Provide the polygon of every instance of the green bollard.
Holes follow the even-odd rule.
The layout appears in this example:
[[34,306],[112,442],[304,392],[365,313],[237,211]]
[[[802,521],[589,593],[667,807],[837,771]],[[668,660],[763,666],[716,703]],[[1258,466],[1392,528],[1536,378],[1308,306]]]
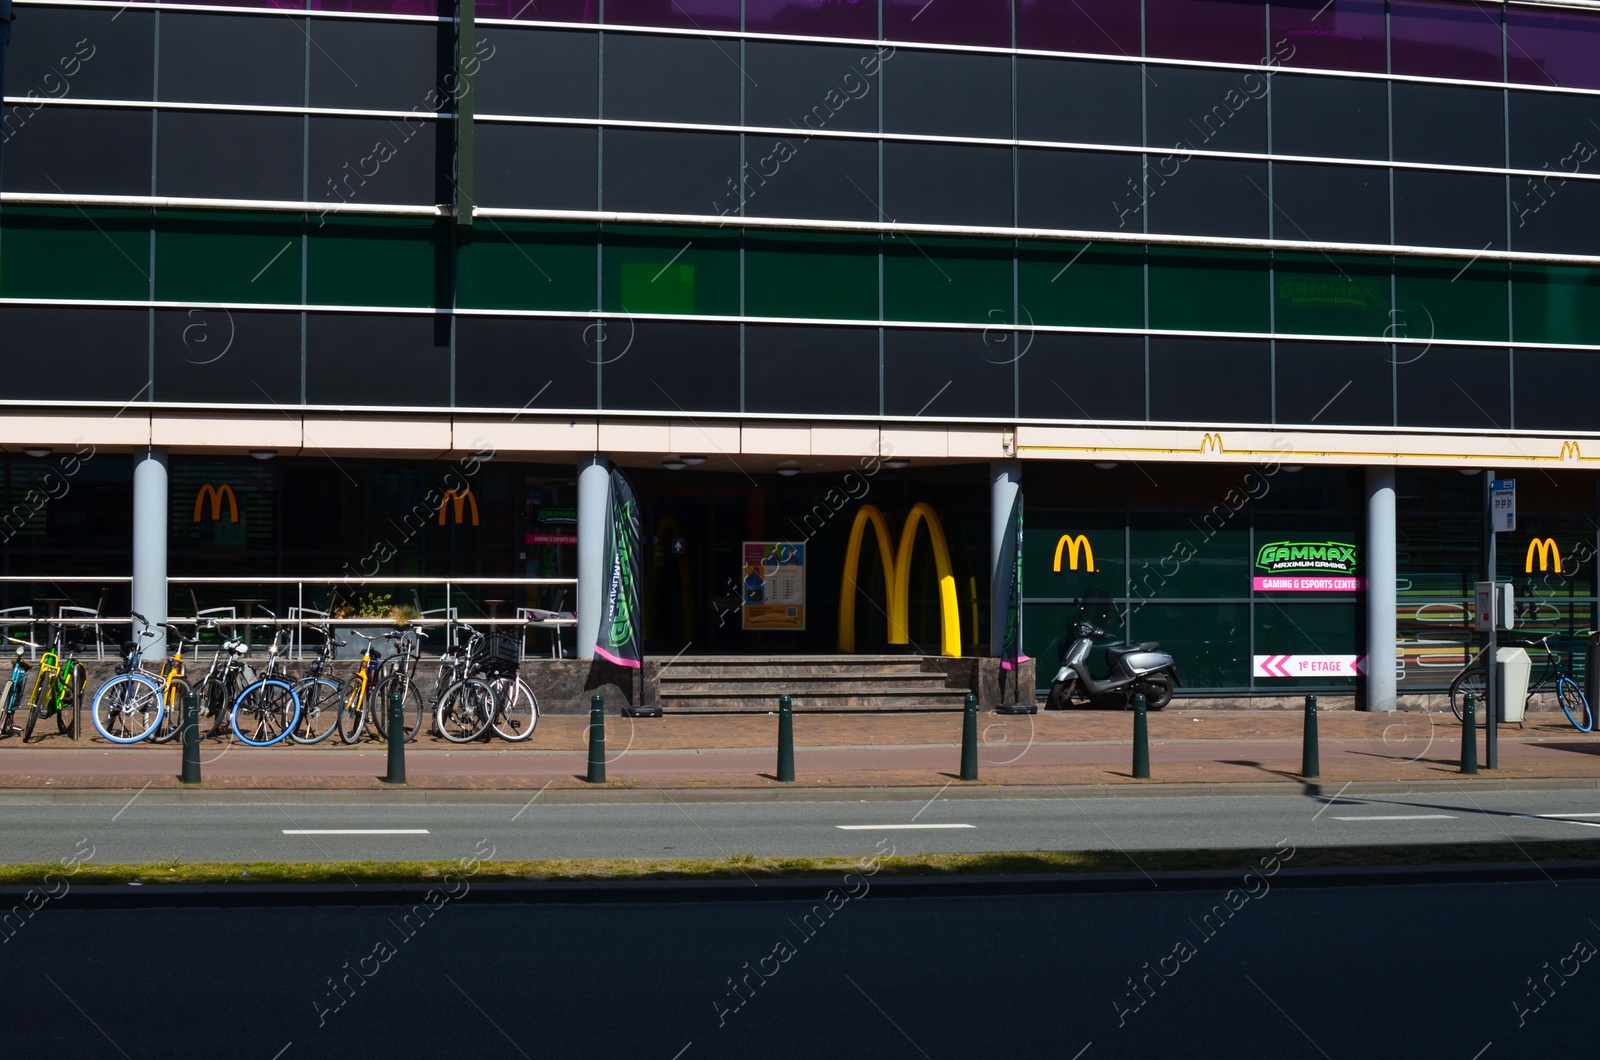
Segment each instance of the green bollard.
[[591,702],[587,782],[597,784],[607,781],[605,750],[605,719],[604,698],[602,694],[597,693],[592,696]]
[[1135,694],[1134,701],[1133,777],[1137,779],[1150,779],[1150,770],[1147,722],[1147,710],[1146,699],[1143,694]]
[[405,733],[402,696],[398,690],[390,693],[388,705],[387,745],[388,753],[387,757],[388,771],[385,782],[392,784],[407,784],[404,753]]
[[1301,775],[1303,779],[1317,779],[1320,775],[1319,740],[1317,714],[1317,701],[1315,695],[1306,695],[1305,700],[1305,710],[1302,763]]
[[778,782],[791,782],[795,781],[793,718],[792,698],[788,695],[781,695],[779,701],[779,720],[778,753],[776,775]]
[[182,707],[184,712],[181,732],[182,750],[181,782],[185,784],[196,784],[202,782],[200,756],[199,739],[198,694],[191,689],[185,694]]
[[969,692],[965,698],[960,769],[960,779],[964,781],[974,781],[978,779],[977,738],[977,697]]
[[1460,774],[1474,775],[1478,773],[1475,709],[1475,698],[1473,692],[1467,691],[1464,700]]

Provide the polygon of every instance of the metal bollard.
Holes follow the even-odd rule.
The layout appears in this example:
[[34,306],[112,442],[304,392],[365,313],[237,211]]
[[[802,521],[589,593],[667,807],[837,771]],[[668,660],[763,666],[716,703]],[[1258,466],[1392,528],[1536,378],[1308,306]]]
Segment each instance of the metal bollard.
[[960,779],[964,781],[974,781],[978,779],[977,738],[977,697],[970,693],[965,697],[960,768]]
[[781,782],[791,782],[795,781],[793,718],[792,698],[788,695],[781,695],[779,699],[779,727],[776,778]]
[[587,783],[606,783],[605,734],[605,721],[604,698],[603,694],[595,693],[591,699]]
[[1134,733],[1132,774],[1135,779],[1149,779],[1150,775],[1146,697],[1142,694],[1136,694],[1134,698]]
[[386,783],[403,784],[407,782],[404,754],[405,734],[402,697],[400,691],[393,691],[390,695],[388,705],[387,745],[388,753],[387,757],[388,771],[384,779]]
[[1464,697],[1461,746],[1460,773],[1474,775],[1478,773],[1475,709],[1475,698],[1473,692],[1467,691]]
[[1306,695],[1305,700],[1305,710],[1302,763],[1301,775],[1303,779],[1314,779],[1320,777],[1319,740],[1317,714],[1317,701],[1315,695]]
[[191,689],[185,694],[182,705],[183,715],[181,734],[182,757],[181,782],[187,784],[196,784],[202,782],[200,756],[199,739],[198,694]]

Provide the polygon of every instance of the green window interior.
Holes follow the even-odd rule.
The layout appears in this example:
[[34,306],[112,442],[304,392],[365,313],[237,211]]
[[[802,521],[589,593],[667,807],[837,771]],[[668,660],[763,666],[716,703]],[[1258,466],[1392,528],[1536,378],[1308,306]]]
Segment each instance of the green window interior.
[[1150,327],[1161,330],[1265,332],[1269,329],[1270,268],[1268,254],[1255,252],[1201,251],[1151,247],[1149,254]]
[[230,213],[211,211],[173,211],[160,213],[155,222],[155,288],[158,301],[219,303],[240,302],[297,305],[301,300],[302,223],[298,217],[257,213]]
[[593,312],[596,308],[597,234],[594,226],[481,221],[469,231],[464,230],[458,258],[458,303],[465,308]]
[[1434,261],[1423,259],[1401,259],[1396,265],[1395,337],[1422,339],[1436,338],[1503,342],[1509,339],[1507,284],[1507,266],[1499,262]]
[[802,234],[761,234],[748,235],[745,250],[745,312],[753,317],[770,317],[877,320],[878,316],[878,241],[876,237]]
[[1383,336],[1390,323],[1391,289],[1388,259],[1368,256],[1339,256],[1279,253],[1275,259],[1273,290],[1276,332],[1280,334],[1366,336]]
[[438,223],[421,219],[347,217],[308,227],[308,302],[315,304],[364,306],[429,307],[436,305],[439,252],[450,245],[448,234],[437,231]]
[[1100,327],[1136,329],[1144,327],[1144,252],[1142,247],[1046,242],[1025,242],[1019,246],[1019,286],[1022,322],[1048,326]]
[[[1253,654],[1262,655],[1361,655],[1366,653],[1358,636],[1357,625],[1361,608],[1352,602],[1291,602],[1287,600],[1258,597],[1254,610]],[[1285,690],[1303,686],[1354,685],[1356,678],[1326,676],[1274,678],[1265,687]]]
[[1512,284],[1516,341],[1585,345],[1600,345],[1600,269],[1519,264],[1512,268]]
[[1002,326],[1013,323],[1013,251],[1010,243],[899,237],[884,242],[884,301],[886,318],[893,320],[984,324]]
[[1131,555],[1130,592],[1132,599],[1164,599],[1248,597],[1251,590],[1248,550],[1250,517],[1247,507],[1238,511],[1221,502],[1212,509],[1185,515],[1158,513],[1136,516],[1130,536]]
[[604,229],[602,259],[604,311],[637,315],[678,314],[737,316],[739,312],[739,240],[736,233],[705,229],[617,226]]
[[150,297],[149,263],[150,255],[149,216],[144,211],[8,206],[0,214],[0,296],[14,298],[144,300]]
[[1241,688],[1251,685],[1251,672],[1249,625],[1249,605],[1241,601],[1216,601],[1194,604],[1172,604],[1140,603],[1136,601],[1130,609],[1128,637],[1133,641],[1155,640],[1177,660],[1184,689]]

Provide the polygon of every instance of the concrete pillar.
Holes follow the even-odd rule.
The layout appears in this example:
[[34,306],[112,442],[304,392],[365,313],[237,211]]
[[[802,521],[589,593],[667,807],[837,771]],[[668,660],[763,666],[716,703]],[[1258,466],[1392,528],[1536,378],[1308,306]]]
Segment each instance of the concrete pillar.
[[[132,610],[142,613],[153,625],[167,620],[168,585],[167,578],[169,492],[166,453],[162,448],[150,448],[143,454],[135,453],[135,465],[133,473],[133,535]],[[158,659],[166,652],[165,630],[156,625],[157,639],[150,641],[146,649],[147,658]]]
[[1016,460],[991,461],[991,602],[990,607],[991,655],[998,657],[1003,650],[1012,571],[1009,563],[1014,562],[1009,547],[1016,534],[1016,502],[1021,492],[1021,463]]
[[593,660],[598,637],[607,578],[605,546],[609,513],[610,483],[610,464],[603,456],[597,454],[580,458],[578,462],[577,534],[578,559],[576,605],[577,627],[577,658]]
[[1366,710],[1391,712],[1397,709],[1397,676],[1396,672],[1397,548],[1395,474],[1393,467],[1369,467],[1366,472],[1367,495],[1367,558],[1366,562],[1367,638],[1367,685]]

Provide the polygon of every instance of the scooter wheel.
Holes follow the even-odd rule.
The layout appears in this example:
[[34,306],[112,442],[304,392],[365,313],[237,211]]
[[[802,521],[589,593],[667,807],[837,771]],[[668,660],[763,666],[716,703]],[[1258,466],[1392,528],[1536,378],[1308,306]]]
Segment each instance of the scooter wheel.
[[1169,704],[1173,697],[1173,687],[1170,677],[1164,674],[1157,674],[1144,679],[1135,686],[1135,691],[1146,696],[1146,710],[1151,711],[1159,711]]
[[1052,683],[1045,704],[1045,710],[1058,710],[1065,709],[1070,705],[1066,694],[1064,681],[1057,681]]

